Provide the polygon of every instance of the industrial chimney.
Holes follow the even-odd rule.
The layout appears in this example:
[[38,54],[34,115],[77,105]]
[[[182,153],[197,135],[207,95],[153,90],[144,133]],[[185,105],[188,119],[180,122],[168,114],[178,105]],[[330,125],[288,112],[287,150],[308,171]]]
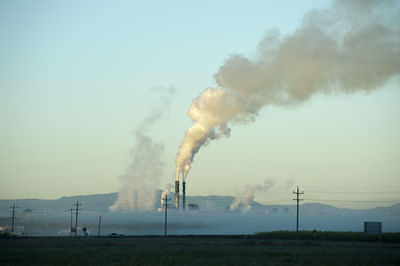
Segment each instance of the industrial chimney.
[[185,209],[185,203],[186,189],[186,183],[184,179],[183,184],[183,188],[182,186],[183,194],[182,201],[183,205],[183,209]]
[[179,181],[175,181],[175,208],[178,209],[179,207]]

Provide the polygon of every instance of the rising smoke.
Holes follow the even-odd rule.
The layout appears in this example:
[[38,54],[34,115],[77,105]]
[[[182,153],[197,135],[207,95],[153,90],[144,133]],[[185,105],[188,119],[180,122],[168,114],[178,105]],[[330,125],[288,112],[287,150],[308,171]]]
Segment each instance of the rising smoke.
[[123,210],[151,210],[154,206],[156,189],[159,184],[159,179],[163,171],[164,163],[161,157],[164,147],[162,143],[155,142],[148,134],[149,128],[163,117],[170,104],[171,99],[175,91],[171,88],[167,89],[158,89],[164,94],[162,98],[156,106],[134,130],[135,141],[134,146],[131,152],[131,163],[127,169],[125,174],[120,176],[120,180],[123,185],[119,191],[118,197],[114,205],[110,207],[110,211]]
[[370,91],[382,86],[392,78],[400,75],[400,16],[399,1],[383,0],[338,0],[328,9],[314,10],[306,14],[300,27],[290,35],[281,37],[278,31],[269,31],[259,45],[257,58],[249,58],[239,55],[233,55],[223,64],[215,75],[216,82],[221,88],[208,88],[193,101],[189,113],[194,123],[186,132],[177,154],[176,163],[176,181],[182,173],[185,180],[195,155],[203,145],[209,141],[229,135],[228,123],[235,122],[244,123],[254,121],[262,107],[270,105],[289,106],[301,104],[317,94],[337,92],[350,93],[360,91]]
[[260,192],[265,192],[271,188],[274,184],[275,183],[271,180],[264,180],[264,184],[260,184],[251,186],[247,186],[244,192],[240,195],[235,198],[233,202],[230,206],[230,210],[233,210],[239,207],[242,207],[242,212],[247,213],[251,208],[251,204],[255,197],[255,193]]
[[161,194],[161,199],[160,197],[161,205],[160,205],[161,207],[166,206],[163,204],[167,204],[169,203],[165,202],[165,197],[169,195],[170,192],[173,187],[173,185],[171,184],[167,184]]

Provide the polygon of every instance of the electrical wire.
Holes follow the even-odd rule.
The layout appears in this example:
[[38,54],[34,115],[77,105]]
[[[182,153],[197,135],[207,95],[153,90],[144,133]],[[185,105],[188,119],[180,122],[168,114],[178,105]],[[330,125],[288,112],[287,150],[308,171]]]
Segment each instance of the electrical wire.
[[381,191],[377,191],[373,192],[373,191],[368,192],[364,191],[319,191],[307,190],[304,192],[311,193],[323,193],[340,194],[344,194],[348,193],[355,194],[399,194],[400,196],[400,191],[386,191],[388,192]]
[[322,201],[341,202],[354,202],[363,203],[361,202],[370,203],[375,203],[396,202],[400,202],[400,199],[392,200],[342,200],[324,199],[312,199],[308,198],[304,200],[311,201]]
[[263,203],[264,205],[273,204],[284,203],[288,203],[286,204],[292,203],[292,200],[279,200],[281,201],[276,201]]
[[324,190],[339,189],[370,189],[377,190],[375,189],[382,190],[386,190],[393,191],[394,187],[392,186],[361,186],[363,185],[357,186],[310,186],[306,185],[308,186],[302,186],[303,189],[309,189],[314,190],[314,189],[318,190],[320,189]]

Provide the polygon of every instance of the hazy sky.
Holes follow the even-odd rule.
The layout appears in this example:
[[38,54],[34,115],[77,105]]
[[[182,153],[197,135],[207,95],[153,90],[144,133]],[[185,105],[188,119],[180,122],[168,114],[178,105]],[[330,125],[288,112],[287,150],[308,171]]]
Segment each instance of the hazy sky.
[[[160,88],[174,88],[176,92],[162,119],[149,129],[150,136],[165,147],[161,157],[165,164],[163,174],[159,179],[159,189],[175,180],[175,158],[185,130],[193,123],[187,113],[191,103],[205,88],[217,86],[214,76],[231,54],[239,54],[251,58],[256,55],[258,46],[268,30],[277,29],[283,37],[300,26],[304,13],[312,9],[330,7],[331,1],[74,1],[0,1],[0,198],[57,198],[62,196],[116,192],[121,186],[119,176],[123,175],[131,161],[129,154],[134,142],[134,129],[158,103],[161,96]],[[305,192],[304,197],[308,202],[317,201],[340,206],[366,206],[389,205],[400,201],[400,100],[399,79],[398,75],[376,91],[347,94],[333,92],[328,95],[318,95],[298,106],[287,108],[278,106],[263,108],[255,122],[244,125],[231,125],[231,136],[211,143],[197,154],[187,178],[187,195],[238,195],[249,185],[261,184],[265,179],[275,180],[275,186],[268,192],[257,194],[256,199],[264,203],[293,203],[291,191],[296,184]]]

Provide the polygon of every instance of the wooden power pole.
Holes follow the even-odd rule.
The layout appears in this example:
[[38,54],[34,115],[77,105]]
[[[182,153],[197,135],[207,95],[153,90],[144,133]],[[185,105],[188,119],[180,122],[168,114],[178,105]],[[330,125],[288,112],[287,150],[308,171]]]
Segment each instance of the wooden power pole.
[[76,207],[75,210],[76,217],[75,224],[75,237],[77,237],[77,231],[78,217],[78,213],[80,209],[78,208],[83,204],[79,203],[79,201],[78,199],[76,204],[73,205]]
[[72,231],[73,233],[72,226],[73,218],[72,220],[73,214],[73,208],[71,208],[70,211],[70,237],[72,237]]
[[165,206],[165,230],[164,235],[166,238],[167,234],[167,215],[168,205],[169,207],[168,201],[172,200],[170,198],[169,200],[167,194],[163,200],[164,201],[163,206]]
[[98,229],[98,237],[100,237],[100,233],[101,223],[101,216],[99,216],[99,220]]
[[12,219],[11,224],[11,231],[10,236],[13,236],[14,229],[14,225],[16,213],[16,209],[15,211],[16,207],[14,202],[13,206],[11,206],[11,215],[12,213],[11,219],[12,217],[11,221]]
[[304,191],[300,192],[299,193],[299,189],[297,185],[297,191],[292,191],[294,192],[292,193],[297,195],[297,198],[292,200],[296,200],[297,202],[297,209],[296,226],[296,236],[297,240],[299,238],[298,234],[298,230],[299,216],[299,201],[304,200],[299,198],[299,195],[304,194]]

